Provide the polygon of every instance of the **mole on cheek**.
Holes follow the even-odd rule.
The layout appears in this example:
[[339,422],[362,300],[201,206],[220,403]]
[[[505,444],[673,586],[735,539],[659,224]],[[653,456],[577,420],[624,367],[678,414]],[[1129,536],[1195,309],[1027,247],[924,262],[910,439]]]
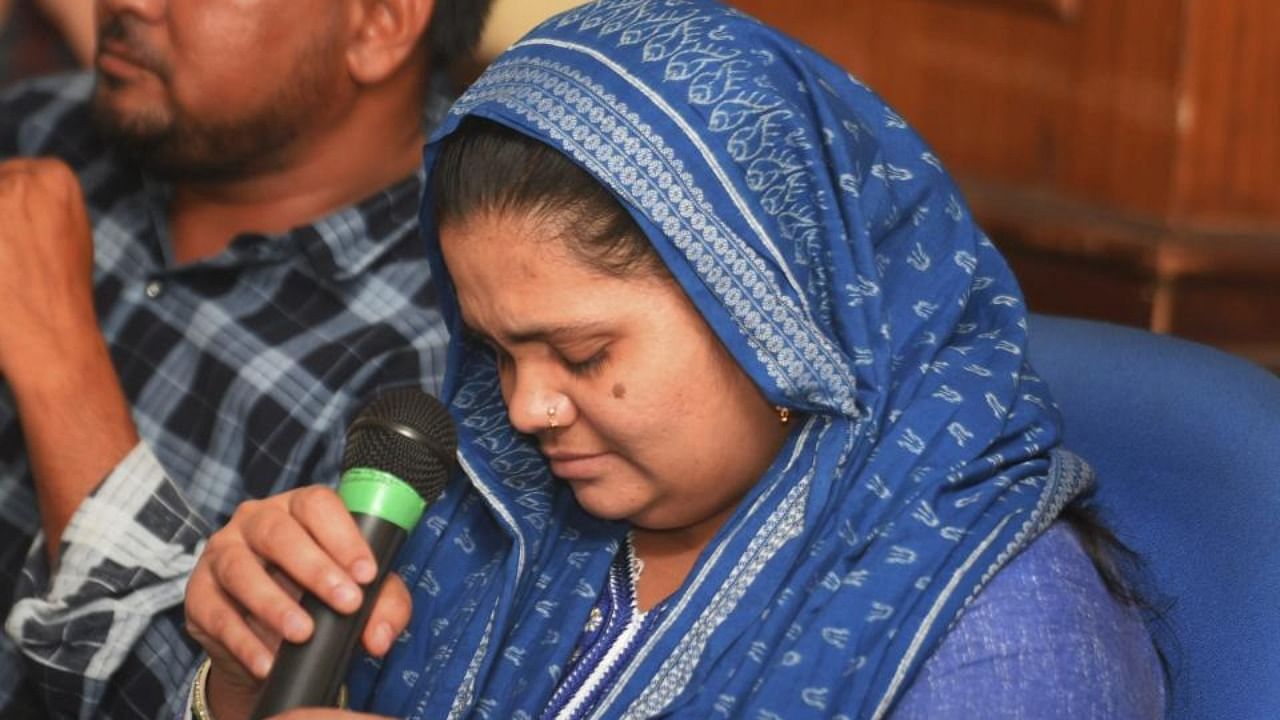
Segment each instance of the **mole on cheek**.
[[625,386],[621,383],[615,383],[612,388],[612,393],[613,397],[620,399],[625,398],[627,392]]

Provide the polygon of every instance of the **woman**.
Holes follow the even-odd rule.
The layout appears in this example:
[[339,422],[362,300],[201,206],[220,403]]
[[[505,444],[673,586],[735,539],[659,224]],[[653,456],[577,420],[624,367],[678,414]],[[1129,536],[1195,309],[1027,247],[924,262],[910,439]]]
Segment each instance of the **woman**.
[[[351,682],[353,706],[399,717],[564,717],[1159,717],[1162,699],[1155,655],[1135,613],[1107,594],[1074,532],[1054,519],[1090,485],[1086,467],[1056,447],[1060,428],[1047,391],[1024,361],[1026,312],[1007,266],[969,217],[953,185],[924,145],[875,95],[823,58],[755,22],[712,2],[608,0],[551,19],[498,60],[460,100],[427,154],[429,189],[423,211],[444,312],[454,330],[445,398],[458,422],[462,471],[409,542],[401,571],[371,621],[365,647],[385,660],[358,664]],[[209,683],[215,708],[246,704],[269,659],[270,630],[300,639],[310,626],[261,571],[229,573],[271,562],[327,598],[369,575],[331,497],[316,489],[252,505],[211,542],[187,593],[190,627],[215,659]],[[258,640],[232,615],[233,599],[266,629]],[[293,560],[276,549],[282,536],[307,559]],[[391,645],[411,603],[409,631]]]

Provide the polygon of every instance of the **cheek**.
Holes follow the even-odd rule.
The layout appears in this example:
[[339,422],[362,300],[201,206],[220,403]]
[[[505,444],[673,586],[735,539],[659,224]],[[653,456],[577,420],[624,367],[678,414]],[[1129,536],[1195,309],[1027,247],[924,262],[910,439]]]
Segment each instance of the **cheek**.
[[634,459],[648,465],[668,465],[687,455],[689,448],[693,446],[689,433],[702,423],[701,415],[698,408],[692,405],[686,389],[681,384],[679,375],[665,371],[651,374],[632,373],[603,381],[587,411],[598,431],[609,436],[614,443],[627,449]]
[[[256,106],[253,89],[261,84],[261,79],[271,71],[253,63],[254,51],[253,47],[244,47],[238,42],[221,43],[215,48],[211,43],[194,42],[177,50],[172,67],[171,86],[175,99],[180,106],[188,109],[190,115],[201,117],[218,117],[229,114],[228,110]],[[246,65],[256,68],[250,75]]]
[[[214,111],[252,106],[257,97],[287,81],[294,62],[306,48],[305,37],[298,25],[283,14],[285,3],[268,7],[256,2],[227,3],[206,1],[188,3],[171,14],[170,32],[173,44],[173,64],[175,91],[182,102],[193,107],[205,106]],[[307,28],[319,27],[325,20],[317,17],[314,24],[308,21]]]
[[[182,3],[171,12],[170,34],[173,39],[174,49],[181,59],[193,66],[203,67],[211,71],[222,68],[238,68],[253,61],[253,55],[264,50],[264,23],[272,21],[255,8],[239,9],[236,3],[206,1]],[[209,61],[220,55],[221,63],[215,65]],[[245,76],[245,81],[251,80],[252,76]]]
[[698,433],[708,420],[708,393],[722,384],[707,374],[706,349],[697,344],[698,338],[664,335],[645,346],[665,348],[659,352],[641,353],[639,362],[632,363],[601,379],[599,392],[602,399],[596,404],[609,413],[614,430],[641,449],[667,454],[672,448],[689,447],[691,432]]

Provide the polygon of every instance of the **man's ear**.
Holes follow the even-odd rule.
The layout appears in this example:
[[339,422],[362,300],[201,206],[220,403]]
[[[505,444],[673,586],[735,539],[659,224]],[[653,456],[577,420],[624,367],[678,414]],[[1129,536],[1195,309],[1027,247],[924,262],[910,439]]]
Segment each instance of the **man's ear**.
[[376,84],[395,74],[404,63],[415,56],[415,51],[423,42],[436,0],[352,0],[353,21],[351,38],[346,55],[349,72],[356,81],[362,84]]

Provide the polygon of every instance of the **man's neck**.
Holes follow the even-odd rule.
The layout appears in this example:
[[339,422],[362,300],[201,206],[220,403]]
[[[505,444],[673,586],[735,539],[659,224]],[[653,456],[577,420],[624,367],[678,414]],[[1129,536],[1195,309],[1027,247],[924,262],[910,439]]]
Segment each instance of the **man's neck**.
[[213,256],[223,251],[235,236],[248,232],[278,234],[309,223],[340,208],[348,206],[412,174],[419,164],[422,141],[420,110],[413,113],[365,113],[371,117],[355,117],[293,153],[295,157],[278,169],[218,182],[176,182],[169,211],[170,231],[174,261],[180,265]]

